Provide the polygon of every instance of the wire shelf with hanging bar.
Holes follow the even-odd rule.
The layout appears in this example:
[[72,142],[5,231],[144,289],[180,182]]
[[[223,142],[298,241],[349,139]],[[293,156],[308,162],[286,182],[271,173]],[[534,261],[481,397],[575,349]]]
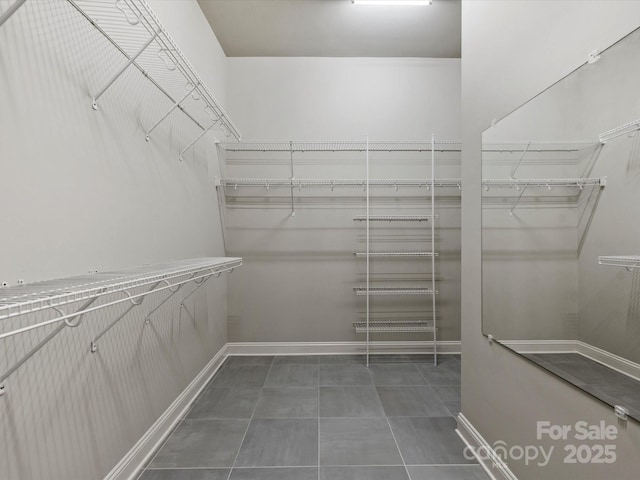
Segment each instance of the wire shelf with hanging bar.
[[595,147],[599,145],[600,141],[588,140],[530,140],[526,141],[497,141],[483,142],[482,148],[483,152],[511,152],[515,153],[520,152],[576,152],[586,148]]
[[[417,222],[428,221],[439,217],[436,213],[435,215],[372,215],[368,217],[368,221],[381,222]],[[367,221],[367,215],[358,215],[353,217],[353,221]]]
[[576,187],[581,189],[588,186],[606,186],[606,177],[600,178],[545,178],[533,179],[482,179],[482,185],[487,189],[496,187],[501,188],[506,187],[510,188],[529,187],[537,187],[549,189],[555,187]]
[[175,110],[180,110],[192,120],[203,132],[190,144],[181,150],[180,156],[208,131],[213,128],[218,128],[227,136],[240,140],[241,136],[240,132],[177,45],[162,25],[145,0],[66,0],[82,15],[112,44],[124,55],[125,61],[119,69],[99,90],[92,95],[92,107],[98,109],[98,101],[114,82],[131,66],[136,68],[159,89],[173,104],[170,109],[145,131],[145,138],[149,140],[153,130]]
[[[242,142],[219,142],[219,147],[225,151],[238,152],[358,152],[366,152],[368,143],[364,141],[282,141],[246,141]],[[460,152],[463,144],[457,140],[439,140],[432,146],[431,140],[419,140],[417,141],[369,141],[368,146],[368,152],[420,152],[433,150],[444,152],[448,151],[455,152]]]
[[[0,288],[0,320],[6,319],[39,311],[105,296],[125,292],[132,289],[160,282],[168,284],[152,291],[158,291],[175,286],[169,282],[178,277],[192,275],[193,280],[199,275],[216,274],[232,270],[242,265],[242,258],[213,257],[186,260],[151,266],[145,266],[126,270],[100,273],[32,283],[16,286]],[[1,339],[21,332],[5,332],[0,335]],[[47,322],[54,323],[65,319],[61,317]],[[76,316],[87,311],[78,311],[72,315]],[[37,327],[37,325],[26,328],[30,330]],[[118,301],[129,301],[128,297]]]
[[598,262],[600,265],[609,266],[623,267],[629,270],[633,269],[640,268],[640,255],[632,255],[628,256],[598,256]]
[[[413,287],[407,286],[403,286],[401,287],[370,287],[368,290],[369,295],[390,295],[433,295],[435,290],[428,288]],[[367,287],[354,287],[353,290],[357,296],[367,296]],[[438,292],[436,289],[435,293],[437,296]]]
[[[184,302],[210,279],[219,277],[223,272],[231,272],[242,265],[242,258],[213,257],[192,259],[119,271],[92,274],[88,276],[79,276],[2,288],[0,290],[0,320],[6,320],[48,310],[55,312],[53,318],[0,332],[0,340],[49,326],[55,327],[7,370],[0,374],[0,395],[7,393],[3,382],[67,327],[77,328],[86,314],[122,303],[131,303],[128,307],[90,341],[90,352],[95,353],[98,348],[98,341],[132,310],[141,305],[149,295],[168,290],[169,294],[153,309],[146,314],[144,323],[149,323],[152,315],[187,284],[196,284],[189,293],[182,297],[179,308],[184,308]],[[77,302],[82,302],[78,308]]]
[[353,322],[356,333],[365,333],[368,331],[374,333],[404,333],[421,332],[430,333],[437,331],[432,322],[422,321],[370,321],[367,327],[367,322]]
[[[317,179],[265,178],[225,178],[219,180],[218,186],[233,188],[244,187],[281,188],[324,187],[353,187],[366,188],[368,182],[364,179]],[[437,179],[433,182],[429,179],[371,179],[368,183],[369,187],[408,187],[431,188],[432,184],[436,187],[462,189],[461,180],[457,178],[451,178],[449,179]]]

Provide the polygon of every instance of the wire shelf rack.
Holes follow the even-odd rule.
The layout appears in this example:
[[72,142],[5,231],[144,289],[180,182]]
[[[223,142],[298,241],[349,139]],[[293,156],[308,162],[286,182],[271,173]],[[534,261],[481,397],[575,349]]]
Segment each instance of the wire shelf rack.
[[[428,221],[434,218],[438,218],[438,215],[373,215],[368,217],[369,221],[375,221],[398,222],[415,222]],[[366,221],[368,216],[364,215],[359,215],[353,217],[353,221]]]
[[213,257],[186,260],[119,271],[107,272],[32,283],[23,285],[0,288],[0,320],[87,300],[161,282],[206,271],[213,274],[234,269],[242,265],[242,258]]
[[[134,66],[172,101],[174,106],[159,123],[175,109],[181,110],[205,132],[214,126],[218,128],[227,136],[233,136],[239,141],[241,137],[240,132],[171,37],[164,28],[145,0],[66,0],[73,6],[124,55],[127,61],[126,66],[110,80],[102,90],[94,95],[94,108],[97,108],[97,100],[128,66]],[[147,139],[151,132],[146,131]]]
[[[370,296],[371,295],[433,295],[434,291],[429,288],[405,287],[370,287],[368,291]],[[367,287],[354,287],[354,291],[357,296],[367,296]],[[438,292],[436,289],[435,293],[437,296]]]
[[626,134],[632,134],[640,129],[640,119],[637,119],[602,133],[599,136],[599,142],[605,143],[610,140]]
[[640,255],[634,255],[630,256],[598,256],[598,262],[600,265],[611,266],[624,267],[628,269],[640,268]]
[[367,333],[367,327],[369,332],[378,333],[393,333],[416,332],[432,332],[437,331],[430,322],[422,321],[370,321],[368,326],[366,322],[361,321],[359,322],[353,322],[353,324],[357,333]]
[[[226,151],[241,152],[336,152],[342,151],[347,152],[363,152],[367,150],[367,141],[245,141],[243,142],[220,142],[219,147]],[[416,141],[368,141],[368,151],[393,152],[419,152],[432,150],[432,140],[418,140]],[[435,142],[434,151],[448,151],[457,152],[461,151],[462,143],[456,140],[441,140]]]
[[483,152],[520,152],[524,151],[535,152],[576,152],[585,148],[600,146],[600,141],[588,140],[572,140],[564,141],[532,140],[530,141],[503,141],[483,142],[482,148]]
[[[366,187],[367,183],[365,179],[329,179],[261,178],[227,178],[219,180],[219,185],[235,188],[242,187],[254,187],[275,188],[282,187],[286,188],[315,187]],[[433,185],[440,187],[461,188],[461,179],[451,178],[449,179],[437,179],[433,182],[429,179],[371,179],[367,184],[371,187],[379,187],[383,186],[392,187],[425,187],[429,188]]]
[[606,186],[606,177],[601,178],[559,178],[537,179],[483,179],[482,183],[485,188],[498,187],[540,187],[544,188],[561,187],[574,187],[583,188],[587,186]]

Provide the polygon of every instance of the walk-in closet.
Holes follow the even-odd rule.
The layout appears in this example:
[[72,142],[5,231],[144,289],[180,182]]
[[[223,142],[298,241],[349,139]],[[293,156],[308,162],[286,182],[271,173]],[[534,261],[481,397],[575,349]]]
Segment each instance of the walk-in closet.
[[634,98],[640,37],[640,1],[346,0],[0,0],[0,480],[603,480],[635,480],[640,466],[640,384],[639,231],[635,226],[640,150],[640,103]]

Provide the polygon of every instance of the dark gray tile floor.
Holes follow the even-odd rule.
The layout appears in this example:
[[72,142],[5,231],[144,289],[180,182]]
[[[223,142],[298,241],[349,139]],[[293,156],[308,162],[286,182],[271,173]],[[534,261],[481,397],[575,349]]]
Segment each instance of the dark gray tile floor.
[[523,355],[548,370],[605,402],[611,405],[621,405],[626,407],[633,418],[640,420],[640,382],[632,378],[577,353],[539,353]]
[[430,355],[374,355],[368,369],[361,355],[330,355],[326,356],[294,356],[230,357],[199,396],[185,417],[139,476],[139,480],[448,480],[479,480],[488,478],[480,466],[464,458],[464,445],[455,432],[455,419],[460,407],[460,357],[455,355],[442,355],[436,367]]

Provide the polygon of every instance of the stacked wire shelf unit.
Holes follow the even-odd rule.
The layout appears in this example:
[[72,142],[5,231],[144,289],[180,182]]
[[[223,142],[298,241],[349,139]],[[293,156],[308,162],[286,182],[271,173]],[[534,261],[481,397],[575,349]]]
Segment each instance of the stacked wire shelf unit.
[[[356,333],[365,333],[366,351],[366,363],[369,367],[371,333],[394,333],[423,332],[432,334],[432,347],[434,362],[437,366],[437,333],[436,300],[437,291],[435,287],[435,230],[435,189],[436,185],[435,174],[435,136],[432,135],[430,147],[431,157],[431,178],[423,184],[428,187],[430,192],[430,210],[428,214],[422,215],[372,215],[371,210],[369,188],[372,182],[370,178],[369,142],[367,137],[365,148],[366,158],[365,186],[366,196],[366,214],[354,216],[353,220],[357,222],[365,222],[366,234],[366,252],[354,252],[355,258],[364,258],[366,263],[365,286],[354,287],[355,295],[366,297],[365,321],[353,322]],[[371,222],[421,222],[429,221],[431,234],[429,251],[409,252],[371,252]],[[421,257],[430,259],[431,288],[420,287],[409,285],[391,287],[385,286],[371,286],[371,260],[384,257],[399,258]],[[404,296],[406,295],[427,296],[431,298],[431,322],[424,320],[400,321],[396,319],[371,320],[371,296]]]

